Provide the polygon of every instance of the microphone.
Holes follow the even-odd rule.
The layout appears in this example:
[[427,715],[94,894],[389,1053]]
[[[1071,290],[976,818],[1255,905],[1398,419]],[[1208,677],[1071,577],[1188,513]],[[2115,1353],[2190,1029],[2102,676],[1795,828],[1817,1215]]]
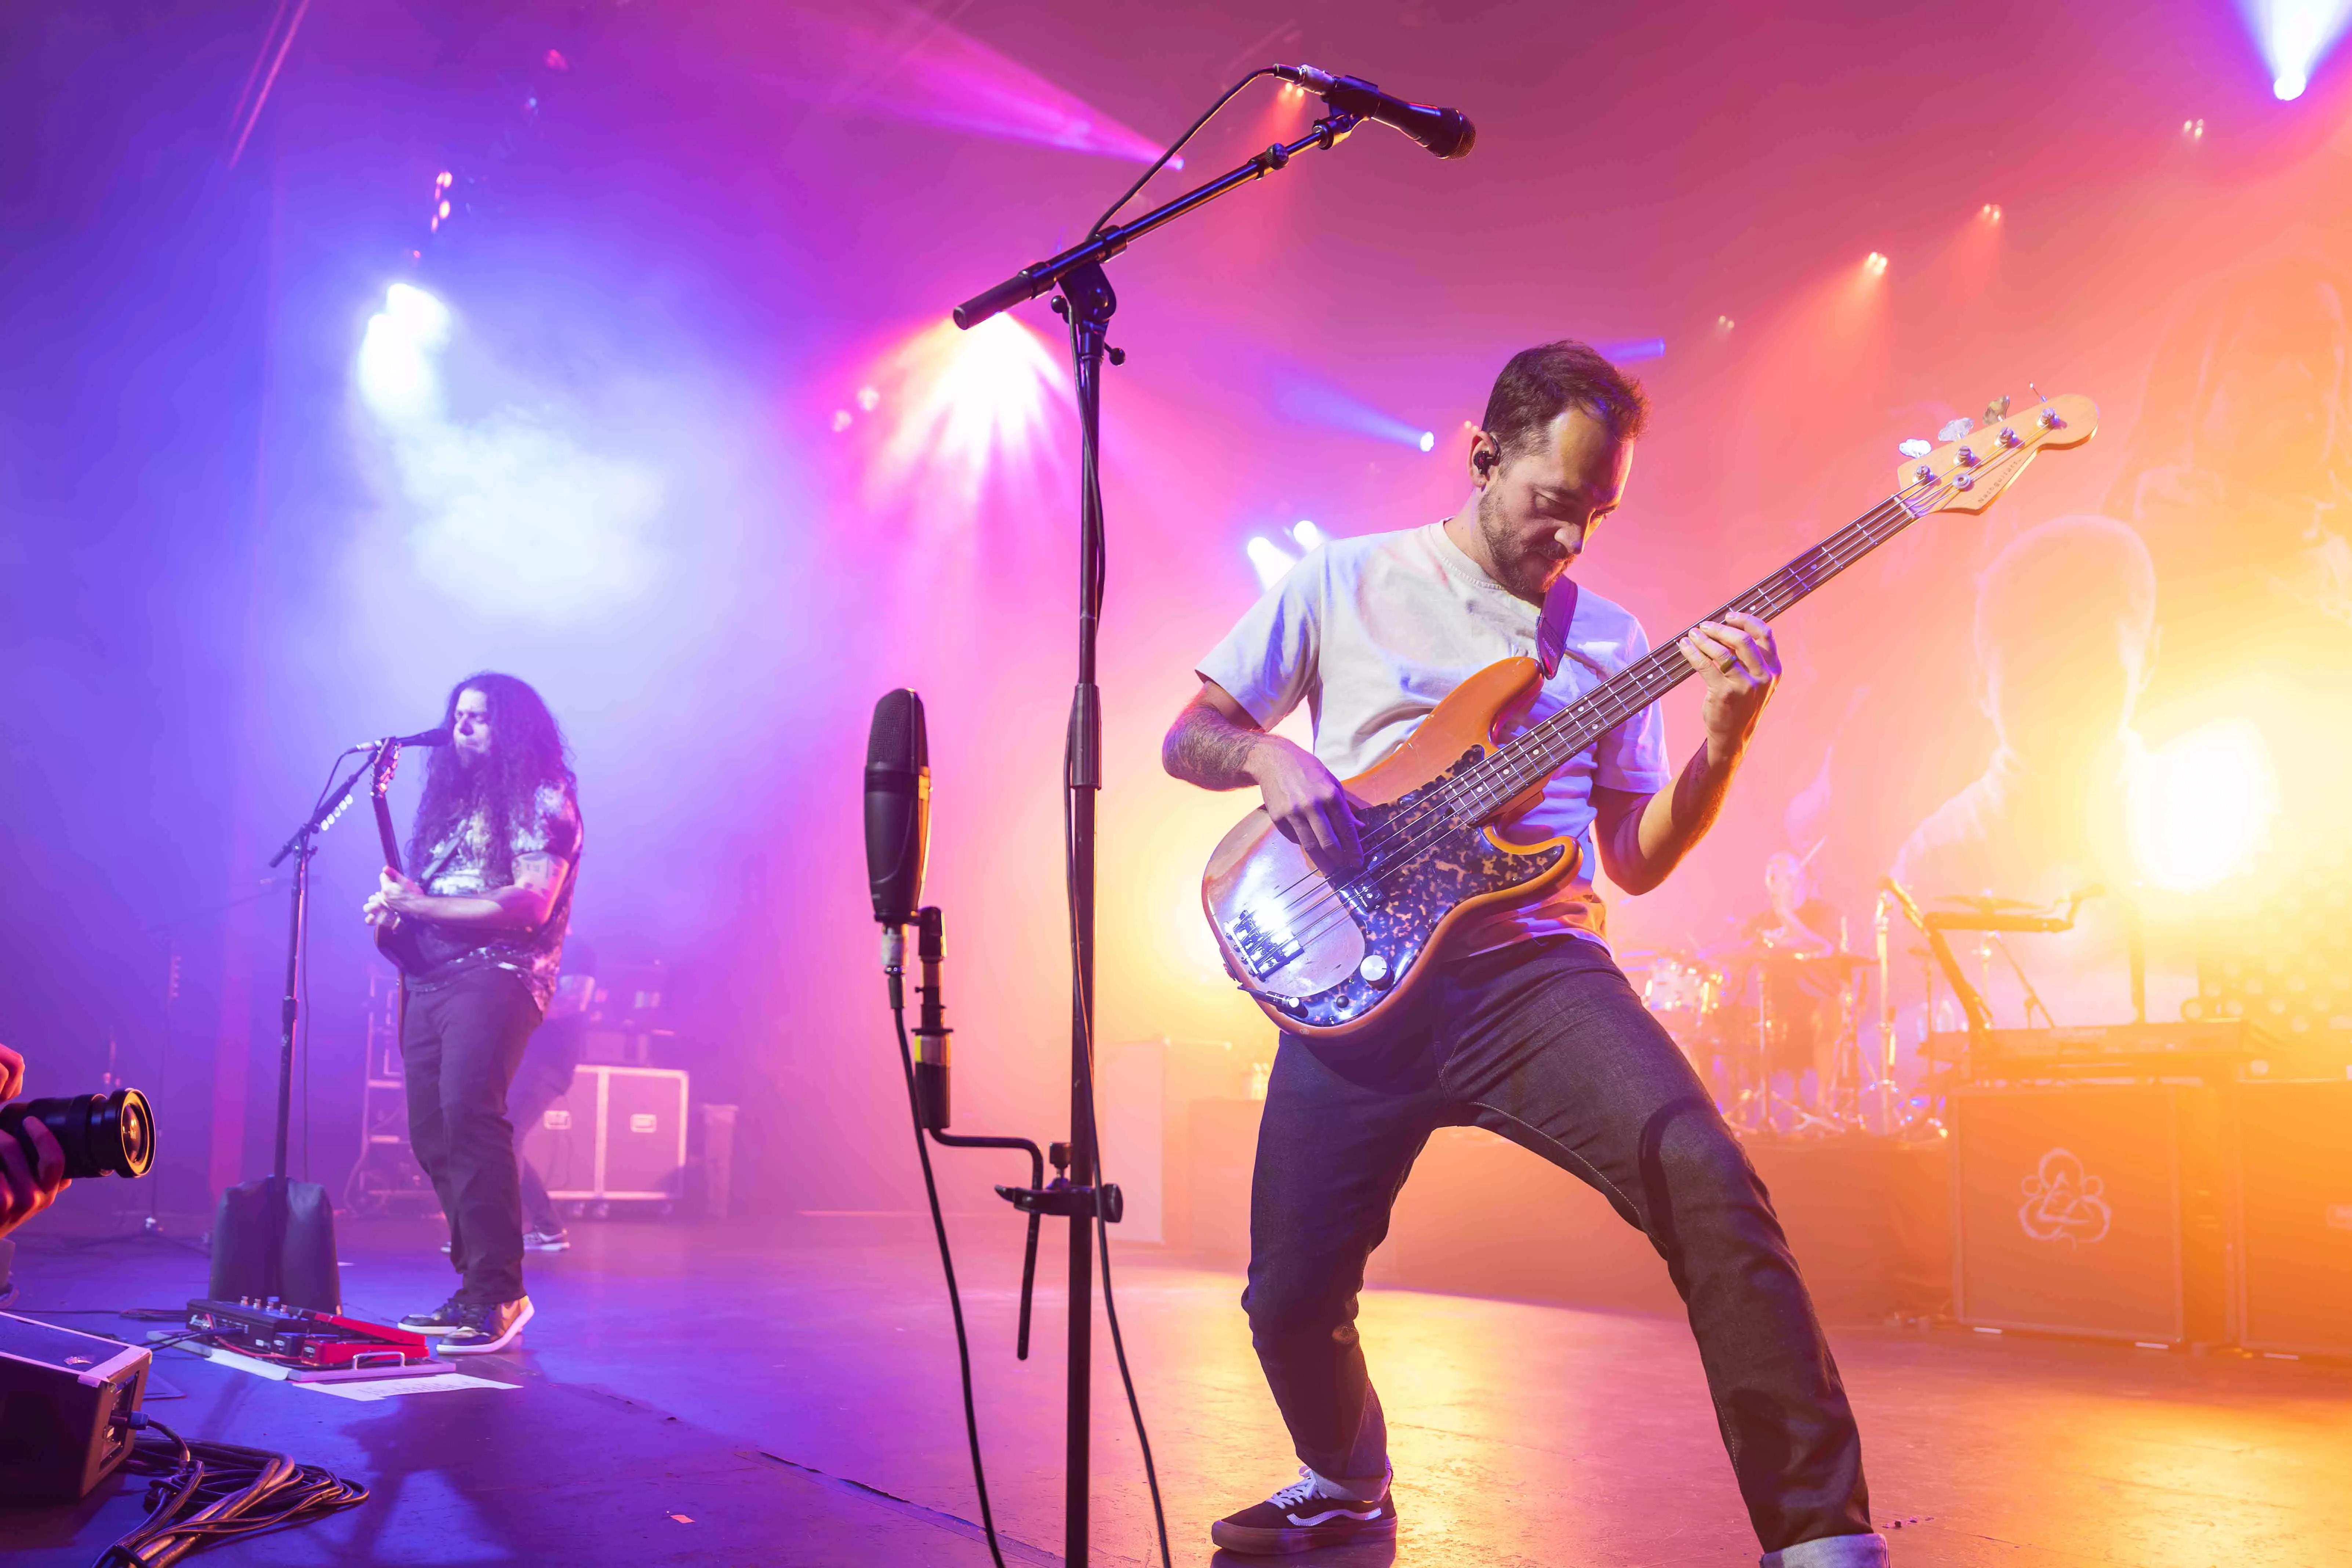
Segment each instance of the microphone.
[[1318,94],[1333,109],[1392,126],[1443,160],[1466,156],[1475,145],[1475,127],[1460,110],[1412,103],[1381,90],[1377,84],[1350,76],[1336,76],[1305,64],[1294,66],[1277,65],[1271,68],[1274,74]]
[[877,703],[873,716],[866,770],[864,817],[867,867],[875,918],[894,933],[917,918],[927,860],[930,786],[926,725],[921,700],[913,690],[901,689],[886,693]]
[[404,736],[388,737],[362,742],[350,748],[349,752],[372,752],[387,744],[407,747],[434,747],[450,744],[454,737],[453,728],[443,726],[437,728]]

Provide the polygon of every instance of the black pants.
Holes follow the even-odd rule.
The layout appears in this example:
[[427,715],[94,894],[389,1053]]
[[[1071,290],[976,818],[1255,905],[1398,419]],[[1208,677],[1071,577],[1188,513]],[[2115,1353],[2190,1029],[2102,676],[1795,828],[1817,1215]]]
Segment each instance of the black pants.
[[1385,1236],[1394,1198],[1433,1130],[1474,1123],[1509,1138],[1590,1183],[1654,1243],[1685,1303],[1735,1475],[1765,1551],[1870,1530],[1858,1436],[1837,1372],[1765,1189],[1684,1058],[1599,945],[1565,936],[1441,966],[1373,1039],[1318,1042],[1284,1036],[1273,1068],[1256,1155],[1246,1308],[1257,1352],[1302,1461],[1328,1477],[1375,1478],[1387,1468],[1384,1420],[1354,1325],[1366,1258]]
[[523,1296],[521,1221],[514,1130],[507,1110],[508,1090],[541,1012],[523,978],[507,970],[483,966],[436,984],[408,985],[402,1031],[411,1147],[434,1186],[449,1225],[452,1263],[462,1278],[458,1298],[472,1303],[503,1303]]

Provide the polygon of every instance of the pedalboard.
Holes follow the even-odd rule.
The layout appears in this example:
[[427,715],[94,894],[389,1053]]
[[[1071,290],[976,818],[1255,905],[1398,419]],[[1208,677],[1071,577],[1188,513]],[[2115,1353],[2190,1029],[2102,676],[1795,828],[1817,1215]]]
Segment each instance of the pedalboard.
[[313,1371],[396,1367],[429,1359],[431,1348],[425,1337],[397,1327],[379,1325],[272,1301],[196,1299],[188,1302],[187,1324],[216,1346],[285,1366]]

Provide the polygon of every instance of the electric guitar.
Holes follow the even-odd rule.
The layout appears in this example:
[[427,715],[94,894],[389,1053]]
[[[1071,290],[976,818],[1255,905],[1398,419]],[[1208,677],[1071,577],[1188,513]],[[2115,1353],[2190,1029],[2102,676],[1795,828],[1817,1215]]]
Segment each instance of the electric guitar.
[[[1229,972],[1280,1029],[1309,1037],[1341,1037],[1371,1023],[1410,993],[1453,931],[1482,909],[1534,902],[1575,873],[1580,853],[1572,838],[1519,844],[1505,830],[1539,798],[1549,775],[1693,674],[1675,638],[1507,742],[1496,735],[1528,707],[1541,683],[1541,668],[1530,658],[1507,658],[1472,676],[1436,706],[1399,749],[1343,785],[1355,801],[1362,864],[1328,879],[1261,808],[1247,815],[1215,847],[1203,879],[1202,904]],[[2009,416],[2005,398],[1990,406],[1982,430],[1961,422],[1961,437],[1899,465],[1895,493],[1706,618],[1735,609],[1770,621],[1919,518],[1940,511],[1980,513],[2010,486],[2039,450],[2078,447],[2095,434],[2098,410],[2087,397],[2068,395]]]
[[[403,920],[373,927],[377,951],[404,974],[421,974],[434,969],[467,950],[464,943],[438,934],[429,921]],[[388,802],[388,791],[395,773],[401,747],[399,742],[388,739],[378,747],[372,763],[371,801],[385,867],[396,872],[402,871],[402,856]]]

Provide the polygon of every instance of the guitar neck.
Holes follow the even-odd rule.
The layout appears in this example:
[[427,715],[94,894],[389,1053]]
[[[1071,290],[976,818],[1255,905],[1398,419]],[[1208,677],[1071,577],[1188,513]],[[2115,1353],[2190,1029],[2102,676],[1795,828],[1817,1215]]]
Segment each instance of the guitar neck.
[[[1610,729],[1654,702],[1695,673],[1679,649],[1679,637],[1654,649],[1503,748],[1495,756],[1502,782],[1488,786],[1496,801],[1511,799],[1538,784],[1592,744]],[[1769,622],[1908,526],[1917,516],[1900,498],[1891,497],[1704,618],[1719,621],[1727,611],[1741,611]]]
[[396,871],[402,870],[402,856],[389,805],[383,793],[380,790],[373,795],[373,805],[385,866]]

